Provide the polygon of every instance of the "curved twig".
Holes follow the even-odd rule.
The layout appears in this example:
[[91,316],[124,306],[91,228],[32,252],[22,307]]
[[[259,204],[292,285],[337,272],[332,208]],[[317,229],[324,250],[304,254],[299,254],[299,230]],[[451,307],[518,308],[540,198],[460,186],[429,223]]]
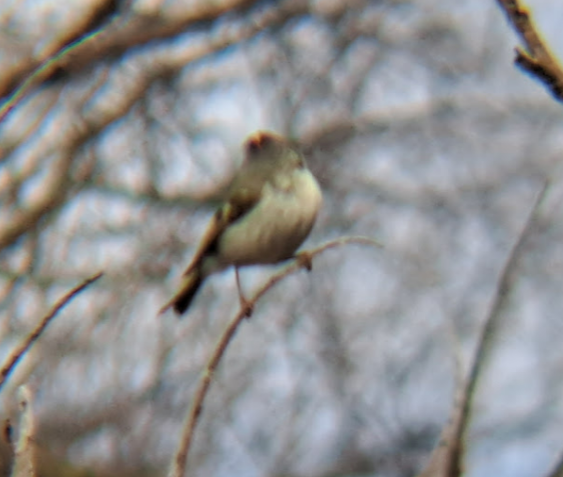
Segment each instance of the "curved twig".
[[[240,325],[247,317],[248,308],[242,308],[230,322],[219,339],[207,363],[194,396],[192,404],[187,414],[179,446],[171,466],[169,477],[183,477],[186,467],[188,454],[196,427],[203,407],[203,402],[208,392],[213,374],[217,368],[222,357]],[[314,249],[300,252],[294,261],[275,274],[261,287],[255,293],[247,302],[250,307],[254,306],[258,300],[276,284],[287,276],[303,267],[309,268],[313,258],[326,250],[351,243],[382,247],[382,245],[373,238],[358,236],[349,236],[330,241]]]
[[457,384],[450,418],[442,430],[440,442],[435,448],[426,467],[417,477],[455,477],[463,475],[466,448],[464,440],[470,420],[475,397],[475,391],[484,368],[488,362],[493,346],[493,342],[497,335],[501,319],[511,292],[514,288],[517,277],[517,268],[521,262],[525,249],[526,244],[537,223],[539,208],[545,197],[548,189],[548,183],[544,183],[529,212],[524,225],[518,236],[516,241],[509,254],[499,277],[491,305],[478,338],[475,353],[470,364],[468,376],[464,381]]
[[33,331],[11,352],[0,369],[0,390],[5,383],[7,379],[19,361],[41,335],[48,325],[61,309],[64,307],[78,294],[101,277],[104,273],[100,272],[95,275],[87,279],[71,290],[56,302],[55,304],[39,323]]

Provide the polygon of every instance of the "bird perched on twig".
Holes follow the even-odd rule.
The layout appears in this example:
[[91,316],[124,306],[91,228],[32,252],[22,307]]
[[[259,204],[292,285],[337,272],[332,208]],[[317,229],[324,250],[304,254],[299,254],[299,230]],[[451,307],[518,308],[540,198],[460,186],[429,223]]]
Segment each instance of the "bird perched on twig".
[[172,307],[177,314],[183,314],[188,308],[205,278],[232,265],[236,266],[238,283],[238,267],[259,264],[274,264],[293,257],[295,252],[311,231],[322,202],[321,190],[316,180],[307,167],[304,157],[288,139],[270,132],[260,131],[249,137],[244,146],[245,162],[236,175],[229,190],[227,201],[214,214],[190,264],[184,272],[177,293],[160,309],[161,313]]

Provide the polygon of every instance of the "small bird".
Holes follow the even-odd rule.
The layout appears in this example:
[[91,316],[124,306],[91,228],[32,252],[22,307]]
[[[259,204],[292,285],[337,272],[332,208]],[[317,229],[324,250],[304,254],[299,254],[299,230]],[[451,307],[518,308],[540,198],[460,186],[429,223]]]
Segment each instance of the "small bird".
[[159,312],[163,313],[171,307],[179,316],[187,310],[205,278],[232,265],[237,268],[241,266],[260,264],[275,264],[293,257],[295,252],[311,231],[322,202],[322,194],[318,183],[307,167],[304,157],[288,139],[268,131],[259,131],[248,138],[244,146],[245,160],[230,186],[227,201],[214,214],[189,265],[183,274],[178,290]]

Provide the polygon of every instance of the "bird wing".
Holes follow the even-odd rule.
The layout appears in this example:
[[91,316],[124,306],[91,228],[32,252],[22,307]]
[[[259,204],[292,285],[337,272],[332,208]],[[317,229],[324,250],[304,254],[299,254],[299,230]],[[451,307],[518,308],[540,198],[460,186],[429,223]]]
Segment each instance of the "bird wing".
[[199,267],[203,258],[207,255],[213,254],[217,248],[219,239],[228,226],[250,212],[259,201],[262,194],[262,191],[255,187],[233,187],[228,199],[223,206],[218,209],[213,216],[201,240],[198,248],[190,264],[184,272],[184,276],[189,275],[195,267]]

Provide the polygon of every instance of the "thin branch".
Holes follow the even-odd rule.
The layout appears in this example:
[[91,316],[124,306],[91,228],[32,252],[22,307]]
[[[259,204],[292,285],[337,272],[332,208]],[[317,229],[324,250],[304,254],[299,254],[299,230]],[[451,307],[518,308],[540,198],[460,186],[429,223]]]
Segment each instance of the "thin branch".
[[[34,75],[36,70],[41,68],[48,59],[54,57],[68,45],[92,32],[105,22],[109,22],[118,7],[116,0],[97,0],[93,2],[82,3],[79,9],[66,8],[66,13],[73,16],[72,21],[65,23],[64,28],[57,29],[56,34],[45,35],[40,45],[26,45],[18,43],[18,49],[22,54],[18,55],[19,61],[3,64],[4,68],[0,72],[0,97],[9,98],[26,78]],[[61,69],[65,69],[70,58],[66,58],[66,61],[57,65]],[[8,27],[6,33],[13,29],[7,23],[2,24]]]
[[19,403],[21,411],[21,416],[19,422],[19,437],[16,443],[13,469],[10,477],[34,477],[37,475],[35,467],[35,431],[36,429],[35,418],[33,414],[33,396],[29,387],[25,385],[20,388],[19,393],[20,394]]
[[0,389],[2,388],[10,374],[13,370],[19,361],[41,335],[52,320],[58,313],[63,308],[77,295],[90,285],[99,279],[104,274],[100,272],[95,275],[87,279],[77,286],[66,293],[63,297],[58,300],[49,312],[40,322],[36,327],[9,355],[0,369]]
[[0,251],[6,248],[14,243],[23,235],[36,227],[40,219],[50,212],[55,210],[63,204],[67,196],[70,170],[74,158],[73,154],[74,150],[61,155],[56,161],[50,169],[47,176],[44,180],[44,185],[41,191],[25,209],[18,210],[5,220],[0,221]]
[[520,4],[519,0],[497,0],[500,7],[505,13],[509,21],[520,37],[526,48],[517,47],[515,62],[518,66],[537,78],[546,85],[556,100],[563,101],[563,70],[560,65],[555,56],[550,50],[545,41],[541,36],[532,20],[529,12]]
[[[469,372],[464,393],[461,400],[458,404],[460,406],[459,425],[455,439],[458,459],[462,458],[462,440],[468,425],[478,381],[484,367],[487,362],[493,348],[493,342],[500,324],[502,314],[507,304],[511,291],[513,291],[517,275],[516,271],[521,261],[525,251],[526,242],[534,228],[536,224],[540,205],[547,194],[549,183],[545,182],[530,211],[523,228],[516,242],[511,250],[507,260],[502,270],[493,300],[477,343],[477,348]],[[461,462],[454,463],[458,469],[462,468]]]
[[[438,443],[433,450],[429,460],[425,467],[416,477],[460,477],[463,473],[463,464],[462,459],[464,454],[463,429],[465,425],[464,420],[468,417],[464,410],[466,406],[467,398],[467,383],[464,379],[463,374],[461,353],[459,351],[460,343],[454,343],[455,347],[454,350],[456,377],[453,401],[449,419],[443,427]],[[451,330],[451,339],[457,341],[452,330]]]
[[51,76],[65,62],[67,57],[83,44],[89,44],[103,33],[107,29],[107,25],[103,25],[94,31],[64,47],[52,57],[48,58],[35,69],[27,78],[8,98],[0,107],[0,123],[29,93],[29,92],[38,86]]
[[535,225],[539,208],[547,192],[548,184],[545,183],[538,195],[530,211],[523,228],[507,259],[500,276],[492,303],[479,337],[476,350],[467,379],[456,386],[455,396],[450,418],[442,431],[439,444],[434,450],[428,464],[418,477],[458,477],[464,474],[463,457],[465,453],[464,438],[469,421],[476,387],[484,366],[488,360],[500,321],[502,313],[507,303],[510,293],[513,289],[516,278],[516,270],[524,253],[526,241]]
[[563,454],[561,455],[560,455],[554,467],[548,475],[547,477],[563,477]]
[[203,408],[203,402],[208,392],[212,378],[229,344],[233,338],[238,328],[247,317],[248,306],[252,308],[261,297],[285,277],[303,268],[310,268],[312,258],[326,250],[348,244],[361,244],[382,247],[380,243],[370,237],[352,236],[333,240],[317,248],[299,253],[294,261],[275,274],[248,300],[247,307],[242,308],[230,322],[219,339],[207,363],[194,396],[192,404],[187,415],[178,449],[171,466],[168,477],[183,477],[186,468],[188,454],[196,427]]

